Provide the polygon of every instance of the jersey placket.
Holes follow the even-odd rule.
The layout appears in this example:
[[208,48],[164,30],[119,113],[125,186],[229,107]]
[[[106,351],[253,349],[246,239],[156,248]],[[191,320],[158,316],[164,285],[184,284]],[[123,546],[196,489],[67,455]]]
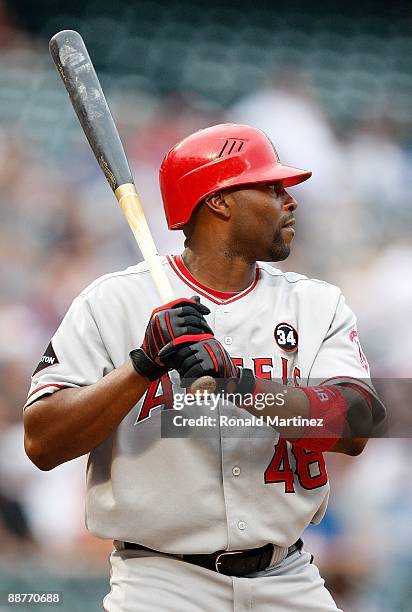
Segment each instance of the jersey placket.
[[[238,434],[242,436],[243,432],[235,427],[229,427],[223,424],[219,429],[222,460],[222,483],[226,512],[226,517],[228,540],[228,549],[243,548],[248,538],[246,534],[248,526],[242,513],[242,501],[244,489],[245,479],[250,471],[249,459],[250,451],[250,444],[248,436],[240,440],[234,436]],[[217,338],[221,341],[228,353],[233,356],[242,355],[243,351],[241,339],[237,338],[234,323],[236,319],[234,311],[238,308],[238,303],[233,303],[216,305],[215,312],[214,330]],[[231,417],[240,416],[241,412],[235,407],[223,406],[219,403],[218,412],[218,418],[225,416]],[[242,444],[242,451],[239,455],[239,444]]]

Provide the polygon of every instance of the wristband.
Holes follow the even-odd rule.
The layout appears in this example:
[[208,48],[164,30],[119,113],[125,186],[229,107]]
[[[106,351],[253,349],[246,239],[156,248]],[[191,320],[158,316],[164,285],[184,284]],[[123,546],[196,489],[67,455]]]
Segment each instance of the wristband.
[[257,381],[251,369],[245,368],[240,368],[240,375],[238,379],[237,388],[237,392],[241,394],[242,396],[248,393],[249,394],[254,395],[256,391]]
[[341,391],[335,386],[330,386],[322,385],[313,387],[300,387],[300,390],[308,397],[310,405],[310,413],[309,418],[316,420],[316,424],[310,425],[306,428],[304,437],[293,442],[307,450],[323,452],[331,449],[342,436],[345,425],[347,408],[346,401]]
[[[235,404],[241,408],[243,404],[243,399],[246,394],[251,395],[253,404],[253,399],[257,391],[257,381],[251,369],[245,368],[237,368],[239,373],[238,377],[233,377],[229,378],[224,381],[224,393],[227,394],[229,393],[235,395]],[[248,407],[252,404],[248,403]]]

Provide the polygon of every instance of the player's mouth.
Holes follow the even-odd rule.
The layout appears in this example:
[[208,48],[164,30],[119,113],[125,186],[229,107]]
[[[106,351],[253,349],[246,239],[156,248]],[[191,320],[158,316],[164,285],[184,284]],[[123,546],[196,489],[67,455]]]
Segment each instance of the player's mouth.
[[293,237],[295,233],[294,226],[296,222],[295,218],[291,218],[282,225],[282,229],[287,230],[289,234]]

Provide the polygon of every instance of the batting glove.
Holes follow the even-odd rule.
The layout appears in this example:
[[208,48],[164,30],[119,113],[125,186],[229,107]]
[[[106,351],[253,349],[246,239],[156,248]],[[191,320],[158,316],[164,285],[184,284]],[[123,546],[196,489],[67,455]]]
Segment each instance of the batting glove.
[[248,387],[255,386],[255,379],[251,371],[237,368],[231,357],[216,338],[200,340],[189,345],[183,345],[180,338],[175,342],[170,344],[160,351],[160,359],[171,368],[179,372],[183,387],[189,387],[194,381],[203,376],[211,376],[217,380],[217,391],[230,389],[236,392],[242,386],[242,393],[245,380],[244,372],[250,372],[253,378],[253,386],[250,377]]
[[152,381],[156,380],[171,369],[170,365],[159,361],[159,354],[163,348],[177,342],[185,344],[205,339],[213,338],[213,332],[203,317],[211,312],[205,305],[201,304],[198,295],[188,299],[179,299],[157,308],[152,312],[141,347],[130,352],[130,357],[134,367],[138,373]]

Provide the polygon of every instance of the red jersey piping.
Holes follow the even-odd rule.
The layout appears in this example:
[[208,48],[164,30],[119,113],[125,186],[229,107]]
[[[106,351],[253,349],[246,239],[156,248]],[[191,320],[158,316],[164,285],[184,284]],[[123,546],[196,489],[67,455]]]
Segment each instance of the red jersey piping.
[[242,291],[240,292],[224,292],[207,287],[195,279],[185,265],[181,257],[177,255],[172,256],[167,256],[168,263],[179,278],[192,289],[204,297],[217,304],[227,304],[237,300],[243,297],[252,291],[256,286],[258,282],[260,273],[258,263],[256,266],[255,278],[251,285]]
[[67,388],[67,386],[56,384],[49,383],[49,384],[44,385],[39,387],[34,390],[28,395],[28,399],[33,395],[39,391],[48,387],[55,387],[61,389]]

